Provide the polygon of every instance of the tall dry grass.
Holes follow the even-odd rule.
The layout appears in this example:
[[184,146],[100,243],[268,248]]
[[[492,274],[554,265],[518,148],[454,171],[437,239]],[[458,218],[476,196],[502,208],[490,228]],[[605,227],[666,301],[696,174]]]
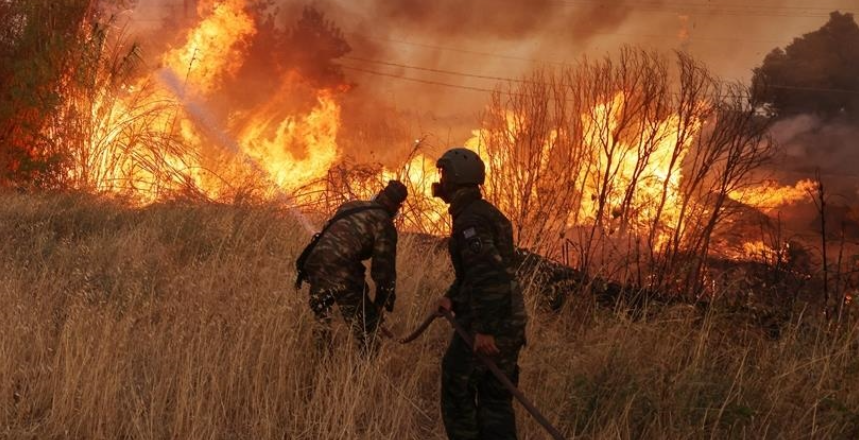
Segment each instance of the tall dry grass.
[[[336,351],[329,355],[314,351],[305,294],[292,291],[292,261],[306,237],[286,213],[272,206],[245,207],[167,203],[131,210],[118,203],[84,196],[0,194],[0,417],[0,437],[14,439],[86,438],[305,439],[444,439],[438,408],[439,360],[451,331],[440,321],[423,338],[409,346],[386,344],[376,362],[360,361],[341,327]],[[772,340],[737,316],[714,312],[703,315],[681,306],[651,312],[646,319],[630,320],[627,315],[590,308],[584,296],[575,297],[560,313],[540,312],[533,285],[527,290],[532,315],[528,346],[522,357],[522,388],[570,438],[859,438],[859,339],[856,325],[836,331],[818,327],[812,317],[799,315],[780,340]],[[415,325],[451,278],[446,256],[405,237],[400,246],[400,300],[388,324],[398,332]],[[546,438],[538,426],[518,407],[521,439]]]

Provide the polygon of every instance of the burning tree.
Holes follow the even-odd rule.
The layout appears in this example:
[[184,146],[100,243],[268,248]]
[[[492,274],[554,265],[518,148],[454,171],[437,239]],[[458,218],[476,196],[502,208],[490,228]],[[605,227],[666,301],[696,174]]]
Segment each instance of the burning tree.
[[0,4],[0,64],[0,88],[3,92],[0,98],[0,184],[13,184],[27,186],[54,186],[62,176],[63,149],[47,132],[58,133],[62,121],[57,118],[57,110],[67,99],[66,91],[70,84],[74,84],[88,73],[75,62],[78,56],[97,49],[98,43],[91,38],[90,26],[96,13],[90,0],[64,2],[36,1],[5,1]]
[[[47,3],[3,2],[0,16],[9,24],[0,49],[9,58],[0,75],[7,93],[0,108],[0,126],[2,133],[3,180],[125,194],[140,202],[150,202],[174,191],[191,191],[213,198],[229,196],[248,184],[260,188],[273,184],[279,192],[292,192],[323,176],[339,157],[336,138],[340,122],[340,107],[336,96],[347,88],[334,76],[310,78],[297,60],[272,63],[255,88],[267,91],[250,99],[239,99],[243,79],[237,76],[254,54],[267,53],[270,61],[273,48],[296,56],[304,47],[288,47],[289,41],[300,39],[308,46],[313,38],[329,43],[339,41],[330,57],[348,49],[338,31],[317,12],[309,8],[291,31],[275,29],[259,4],[236,0],[199,3],[198,20],[190,24],[174,46],[159,56],[159,65],[171,75],[157,75],[150,69],[141,69],[138,45],[128,44],[121,27],[106,11],[108,4],[85,1],[62,3],[70,10],[58,13]],[[253,46],[262,28],[267,39]],[[162,84],[165,77],[180,78],[173,84]],[[258,162],[256,167],[244,166],[248,159]],[[279,43],[277,48],[265,47],[266,41]],[[39,44],[40,38],[61,46]]]
[[3,88],[7,91],[0,106],[0,126],[3,132],[0,150],[4,159],[2,165],[5,183],[23,186],[78,188],[93,191],[105,191],[147,194],[148,199],[153,200],[161,188],[181,186],[188,181],[189,154],[170,128],[177,110],[175,103],[157,94],[152,81],[141,77],[139,46],[129,43],[107,10],[113,3],[88,1],[62,2],[5,2],[4,27],[10,31],[4,40]]
[[[17,102],[8,105],[18,113],[0,113],[3,130],[14,135],[15,147],[61,157],[65,162],[52,176],[60,184],[94,191],[129,194],[145,204],[175,191],[193,192],[212,199],[250,192],[285,195],[310,210],[329,211],[346,199],[371,196],[390,178],[404,179],[412,194],[400,222],[406,230],[443,235],[450,228],[443,203],[431,197],[430,184],[438,178],[433,160],[415,148],[400,167],[351,162],[341,146],[341,98],[351,87],[333,61],[351,50],[339,30],[314,8],[305,9],[290,28],[277,28],[265,1],[225,0],[199,3],[198,16],[171,48],[158,56],[160,74],[141,69],[138,48],[102,25],[98,14],[85,8],[69,31],[79,44],[54,63],[62,67],[47,82],[47,92],[63,94],[41,113]],[[767,121],[757,117],[756,106],[740,86],[723,84],[687,56],[678,53],[676,69],[659,54],[625,48],[617,57],[583,61],[571,69],[541,70],[498,89],[492,96],[479,129],[468,143],[488,163],[486,193],[513,220],[519,245],[553,257],[574,255],[571,262],[589,274],[595,272],[641,285],[690,291],[700,287],[716,228],[730,212],[730,196],[743,186],[746,176],[767,158],[771,145],[766,138]],[[23,87],[22,77],[3,72],[2,80]],[[9,158],[5,169],[23,169]],[[250,80],[256,92],[244,92]],[[8,38],[4,36],[2,51],[8,51]],[[29,137],[17,136],[25,127]]]
[[582,62],[579,66],[557,72],[538,72],[495,93],[483,125],[471,143],[489,163],[487,194],[514,220],[519,245],[557,256],[566,243],[576,250],[575,264],[587,273],[595,271],[646,286],[691,291],[699,288],[714,232],[727,213],[728,194],[740,187],[749,173],[767,159],[772,147],[766,136],[767,121],[759,118],[743,87],[721,83],[686,55],[677,54],[679,79],[674,82],[664,56],[627,48],[616,58]]

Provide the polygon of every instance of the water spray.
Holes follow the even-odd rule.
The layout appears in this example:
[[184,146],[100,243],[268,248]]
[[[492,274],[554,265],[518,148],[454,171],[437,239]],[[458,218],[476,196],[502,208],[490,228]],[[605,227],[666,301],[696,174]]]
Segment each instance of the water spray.
[[301,211],[295,207],[293,199],[276,184],[267,170],[260,165],[258,161],[244,152],[238,143],[221,128],[212,114],[205,108],[204,104],[194,99],[186,92],[184,83],[173,70],[168,67],[158,71],[157,76],[160,80],[183,107],[186,111],[191,121],[218,145],[241,159],[243,163],[252,169],[274,188],[275,199],[288,207],[289,211],[302,225],[308,233],[314,233],[318,230]]

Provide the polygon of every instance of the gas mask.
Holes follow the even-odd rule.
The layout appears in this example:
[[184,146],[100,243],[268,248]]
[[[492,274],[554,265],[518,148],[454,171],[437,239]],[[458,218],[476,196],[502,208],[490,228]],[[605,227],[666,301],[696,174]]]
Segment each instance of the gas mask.
[[447,182],[444,176],[444,169],[439,169],[439,173],[441,177],[439,182],[432,183],[432,193],[433,197],[440,198],[446,203],[451,203],[451,197],[453,192],[451,186]]

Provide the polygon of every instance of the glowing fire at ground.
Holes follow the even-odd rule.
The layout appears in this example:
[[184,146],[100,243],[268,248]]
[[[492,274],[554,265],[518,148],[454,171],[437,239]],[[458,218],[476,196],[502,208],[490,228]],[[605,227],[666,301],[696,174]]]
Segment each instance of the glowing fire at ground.
[[[189,186],[211,198],[221,198],[234,183],[245,181],[249,176],[289,194],[299,190],[324,190],[327,173],[343,159],[337,140],[341,125],[340,89],[311,89],[312,103],[304,107],[289,107],[302,76],[293,71],[282,76],[280,89],[272,92],[264,104],[249,112],[227,112],[220,123],[238,146],[238,152],[256,160],[259,170],[248,170],[233,153],[210,147],[215,142],[176,101],[175,92],[156,87],[146,96],[140,94],[148,84],[136,84],[113,96],[102,96],[92,111],[107,115],[91,134],[91,142],[80,153],[86,166],[74,173],[88,173],[93,190],[131,194],[141,203],[156,201],[163,193]],[[618,215],[629,232],[651,228],[659,229],[651,245],[658,246],[668,238],[661,233],[676,227],[684,200],[681,194],[682,164],[702,126],[703,121],[683,122],[678,114],[666,114],[647,126],[648,133],[619,134],[628,123],[622,110],[634,96],[618,93],[581,114],[581,145],[587,165],[574,178],[579,200],[562,221],[566,226],[597,225],[611,229]],[[183,87],[203,101],[216,97],[226,81],[234,77],[244,64],[248,46],[257,32],[253,18],[245,11],[246,0],[202,1],[197,25],[187,31],[182,46],[166,51],[160,62],[184,81]],[[405,180],[412,192],[413,213],[404,226],[421,231],[445,232],[447,227],[446,205],[431,196],[431,184],[439,179],[433,158],[417,154],[399,169],[380,169],[375,184],[394,178]],[[515,166],[519,153],[500,154],[487,149],[484,141],[492,135],[482,127],[464,144],[478,153],[488,165],[488,179],[514,182],[532,174],[551,175],[556,169],[547,151],[561,136],[555,131],[545,132],[542,159],[530,169]],[[781,188],[773,183],[729,194],[736,200],[765,210],[802,201],[814,187],[812,181],[802,181],[794,187]],[[498,203],[503,211],[516,211],[515,200],[541,197],[539,185],[523,190],[512,184],[503,188],[516,194]],[[509,144],[518,142],[513,138],[527,122],[522,115],[503,114]],[[133,135],[144,129],[163,134],[164,142],[153,147]],[[760,243],[749,242],[745,255],[773,252]],[[366,188],[361,192],[350,192],[350,196],[370,197],[378,188]],[[497,200],[501,198],[487,186],[487,197]],[[252,175],[262,169],[264,176]]]
[[[97,191],[128,194],[141,203],[152,203],[164,193],[188,187],[216,199],[236,182],[244,182],[253,173],[242,167],[237,158],[211,147],[217,140],[209,139],[204,128],[198,126],[184,111],[174,95],[163,87],[153,86],[149,77],[139,84],[125,88],[127,92],[101,97],[92,106],[99,122],[77,161],[86,165],[72,172],[85,175],[86,186]],[[340,108],[335,91],[320,89],[315,91],[316,105],[305,113],[287,113],[279,109],[290,99],[295,85],[303,79],[297,74],[284,75],[282,90],[271,95],[269,105],[262,106],[265,110],[249,116],[243,115],[242,127],[234,131],[241,152],[257,161],[268,175],[252,177],[262,182],[276,184],[280,191],[290,192],[324,176],[340,156],[336,141],[340,120]],[[246,0],[201,1],[198,8],[200,19],[197,25],[187,31],[183,46],[166,51],[161,64],[183,79],[182,88],[205,101],[216,94],[226,80],[234,76],[244,62],[249,41],[256,33],[254,21],[245,10]],[[227,126],[235,118],[229,114],[221,125]],[[148,133],[147,139],[138,139],[137,133]]]
[[752,206],[765,212],[771,213],[782,207],[796,204],[805,201],[809,201],[813,197],[817,190],[817,185],[812,179],[806,179],[800,181],[793,186],[782,186],[774,181],[767,181],[760,185],[731,192],[731,198],[747,205]]
[[[622,120],[626,96],[618,92],[613,98],[597,105],[591,110],[581,115],[584,156],[590,165],[581,168],[574,180],[581,191],[577,208],[568,214],[567,226],[592,225],[598,223],[610,223],[622,209],[634,218],[625,218],[628,227],[649,227],[655,220],[664,227],[671,228],[676,224],[681,203],[680,186],[682,175],[681,164],[694,140],[694,136],[680,137],[680,120],[679,115],[670,115],[660,120],[650,132],[647,147],[641,142],[641,137],[621,138],[617,133]],[[465,146],[478,152],[488,165],[488,180],[494,176],[514,182],[519,177],[527,180],[529,175],[552,175],[550,146],[559,138],[555,130],[546,135],[537,169],[510,166],[516,155],[507,153],[488,153],[485,143],[492,135],[484,130],[477,130]],[[506,128],[502,130],[509,137],[506,141],[515,145],[514,135],[521,131],[522,117],[508,112],[505,116]],[[518,193],[511,199],[540,198],[537,186],[531,186],[527,195]],[[693,124],[693,134],[700,130],[700,121]],[[502,204],[501,209],[510,211],[516,208]],[[516,171],[526,176],[505,176]],[[494,197],[488,189],[489,197]]]

